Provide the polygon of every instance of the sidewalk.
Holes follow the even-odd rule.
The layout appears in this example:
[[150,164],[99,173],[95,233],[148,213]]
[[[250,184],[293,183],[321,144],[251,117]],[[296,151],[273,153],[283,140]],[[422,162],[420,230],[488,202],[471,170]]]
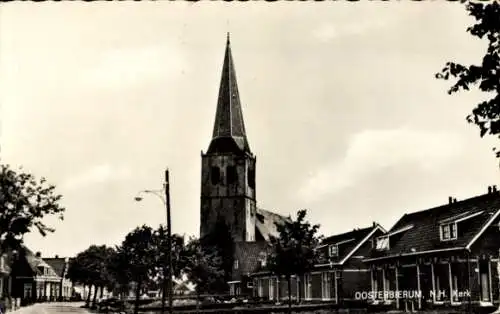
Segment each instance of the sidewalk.
[[[21,307],[13,311],[8,311],[5,313],[20,314],[37,313],[37,308],[36,308],[38,304],[34,304],[22,307]],[[38,313],[40,313],[40,310],[38,310]]]
[[6,314],[43,314],[62,313],[60,314],[69,313],[92,313],[85,309],[80,307],[85,304],[82,302],[50,302],[46,303],[37,303],[23,307],[19,308],[14,311],[7,312]]

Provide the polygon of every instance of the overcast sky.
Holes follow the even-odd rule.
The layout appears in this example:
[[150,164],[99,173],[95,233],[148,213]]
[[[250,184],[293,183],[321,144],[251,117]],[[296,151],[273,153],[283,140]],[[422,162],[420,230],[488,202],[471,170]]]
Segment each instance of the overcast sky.
[[405,213],[445,204],[449,196],[463,199],[487,192],[487,186],[499,183],[498,163],[491,149],[492,140],[480,139],[478,128],[465,122],[465,116],[483,96],[473,92],[449,96],[446,92],[451,83],[433,78],[449,59],[467,63],[479,61],[486,44],[464,32],[472,21],[460,3],[410,2],[235,3],[211,2],[127,2],[5,3],[0,9],[0,41],[1,161],[24,168],[56,185],[67,209],[63,223],[47,219],[58,231],[44,238],[34,233],[26,237],[27,245],[45,255],[73,255],[92,244],[118,244],[133,227],[144,224],[156,226],[166,220],[161,202],[152,196],[139,203],[133,200],[139,190],[161,188],[164,167],[170,167],[173,232],[199,235],[200,151],[207,149],[211,137],[227,30],[231,32],[232,47],[249,144],[257,158],[257,188],[258,206],[286,215],[307,207],[311,222],[320,223],[322,235],[331,235],[378,222],[388,229]]

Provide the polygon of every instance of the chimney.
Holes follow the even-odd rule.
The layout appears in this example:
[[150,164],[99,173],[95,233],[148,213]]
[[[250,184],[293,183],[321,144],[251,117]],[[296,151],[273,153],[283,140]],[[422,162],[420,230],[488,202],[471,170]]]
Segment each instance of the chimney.
[[455,197],[453,200],[453,203],[456,203],[457,201],[457,199]]
[[376,227],[376,222],[374,220],[373,225],[373,227]]
[[60,257],[56,254],[55,257],[56,259]]
[[498,186],[494,185],[492,187],[492,192],[495,193],[497,192],[497,187]]
[[449,204],[452,204],[453,202],[453,197],[449,196]]
[[39,258],[41,257],[41,252],[37,251],[39,252],[36,252],[35,256]]
[[490,186],[488,186],[488,194],[491,194],[492,192],[492,187]]

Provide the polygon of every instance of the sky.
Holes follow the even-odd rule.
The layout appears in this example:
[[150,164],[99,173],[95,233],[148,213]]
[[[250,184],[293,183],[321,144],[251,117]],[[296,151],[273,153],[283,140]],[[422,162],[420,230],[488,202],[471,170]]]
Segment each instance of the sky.
[[93,244],[118,245],[129,231],[142,224],[156,227],[167,220],[162,202],[151,194],[140,203],[133,200],[141,189],[161,189],[164,169],[170,168],[173,233],[199,235],[201,151],[206,151],[211,138],[227,31],[231,33],[231,44],[249,144],[257,159],[257,206],[292,217],[299,209],[307,209],[310,222],[321,224],[320,233],[326,236],[372,225],[375,220],[388,230],[403,214],[445,204],[450,196],[463,199],[486,193],[489,185],[499,184],[499,165],[492,151],[493,139],[481,139],[477,128],[464,119],[477,102],[486,96],[473,91],[447,95],[450,83],[433,77],[450,59],[467,64],[479,62],[487,44],[464,31],[473,22],[461,4],[448,2],[233,2],[158,2],[121,2],[5,3],[0,9],[0,161],[23,169],[56,185],[66,209],[64,222],[50,217],[44,220],[57,230],[43,238],[34,231],[24,238],[29,247],[45,256],[72,256]]

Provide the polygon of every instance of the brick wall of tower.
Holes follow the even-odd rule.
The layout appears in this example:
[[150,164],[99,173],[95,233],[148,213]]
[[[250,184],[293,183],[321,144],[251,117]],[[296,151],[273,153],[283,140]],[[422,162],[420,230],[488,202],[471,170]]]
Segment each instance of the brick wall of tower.
[[200,234],[201,237],[211,232],[218,218],[223,218],[231,231],[234,241],[253,241],[255,238],[255,213],[256,209],[255,192],[255,188],[248,176],[254,176],[255,163],[255,159],[249,156],[240,156],[232,154],[218,154],[216,155],[202,155],[201,193]]

